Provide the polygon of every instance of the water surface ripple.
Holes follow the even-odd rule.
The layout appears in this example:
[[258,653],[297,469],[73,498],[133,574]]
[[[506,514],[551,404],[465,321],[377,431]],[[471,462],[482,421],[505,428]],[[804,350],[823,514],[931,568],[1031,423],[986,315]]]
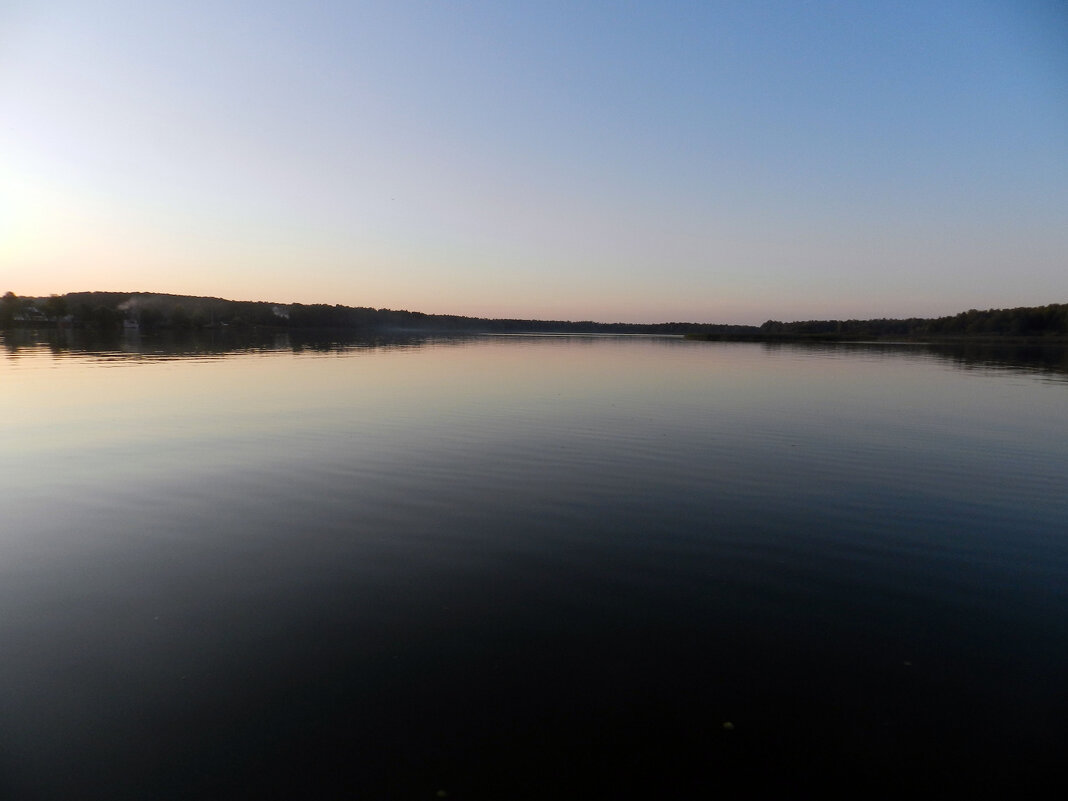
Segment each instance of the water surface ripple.
[[109,348],[9,340],[0,356],[0,504],[0,795],[22,799],[455,798],[606,797],[615,793],[712,794],[737,785],[809,798],[834,788],[945,793],[1023,790],[1063,776],[1068,714],[1068,413],[1063,356],[876,346],[802,348],[628,337],[488,337],[304,344],[286,340],[236,347],[127,342]]

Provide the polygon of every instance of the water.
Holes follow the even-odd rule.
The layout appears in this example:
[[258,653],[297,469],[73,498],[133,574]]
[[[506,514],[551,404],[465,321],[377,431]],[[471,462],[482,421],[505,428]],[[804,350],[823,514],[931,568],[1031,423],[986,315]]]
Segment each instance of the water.
[[328,341],[49,343],[9,338],[0,371],[0,797],[21,799],[506,798],[648,794],[685,797],[772,789],[807,798],[831,789],[937,792],[1021,790],[1060,778],[1068,740],[1068,373],[1064,351],[838,346],[810,348],[644,338],[520,337],[332,343]]

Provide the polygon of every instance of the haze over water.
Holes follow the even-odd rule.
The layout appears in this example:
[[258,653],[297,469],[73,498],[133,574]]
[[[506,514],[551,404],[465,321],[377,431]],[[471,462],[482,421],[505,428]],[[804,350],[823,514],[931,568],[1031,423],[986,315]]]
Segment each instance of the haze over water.
[[377,798],[602,796],[633,788],[678,797],[741,785],[815,795],[830,787],[935,790],[1026,788],[1064,775],[1068,588],[1068,383],[1063,350],[1009,351],[847,346],[817,348],[692,342],[669,338],[511,337],[310,345],[282,340],[233,348],[136,338],[107,348],[9,339],[0,361],[0,509],[0,794],[13,798]]

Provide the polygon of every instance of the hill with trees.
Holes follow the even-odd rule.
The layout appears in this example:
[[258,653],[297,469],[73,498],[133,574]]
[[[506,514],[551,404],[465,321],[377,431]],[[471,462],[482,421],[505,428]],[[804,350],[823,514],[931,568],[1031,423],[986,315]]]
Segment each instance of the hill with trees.
[[604,323],[585,321],[494,319],[424,313],[406,310],[321,304],[283,304],[152,293],[80,292],[41,298],[19,297],[8,291],[0,301],[0,327],[68,326],[77,328],[88,327],[103,331],[134,327],[147,332],[163,329],[186,330],[219,327],[289,329],[335,329],[358,333],[406,332],[447,333],[566,333],[679,334],[699,333],[718,334],[755,334],[759,329],[749,326],[673,322],[656,324]]
[[9,291],[0,298],[0,329],[61,327],[86,328],[105,333],[131,328],[149,333],[159,330],[181,331],[219,328],[292,330],[332,329],[355,333],[573,333],[686,335],[698,339],[777,341],[937,340],[941,339],[1014,338],[1068,339],[1068,304],[969,311],[940,318],[817,320],[786,322],[770,320],[759,326],[679,322],[648,324],[516,319],[493,319],[366,307],[320,304],[286,304],[143,292],[76,292],[45,297],[21,297]]
[[761,336],[768,337],[854,340],[863,339],[938,339],[968,337],[1068,337],[1068,304],[1051,304],[1046,306],[980,310],[972,309],[955,315],[929,319],[925,318],[856,320],[816,320],[784,323],[770,320],[760,326]]

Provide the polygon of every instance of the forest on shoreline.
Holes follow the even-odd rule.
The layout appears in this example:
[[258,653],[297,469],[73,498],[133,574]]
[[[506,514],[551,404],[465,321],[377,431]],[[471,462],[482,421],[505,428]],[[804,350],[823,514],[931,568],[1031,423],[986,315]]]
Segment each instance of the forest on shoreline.
[[650,324],[483,318],[327,304],[288,304],[142,292],[79,292],[43,297],[20,297],[9,291],[0,298],[0,329],[65,327],[90,329],[102,334],[135,330],[140,332],[197,330],[218,328],[287,330],[296,329],[335,329],[355,333],[576,333],[685,335],[695,339],[772,341],[785,340],[842,341],[873,340],[922,340],[964,338],[1023,338],[1068,339],[1068,304],[968,311],[940,318],[849,320],[768,321],[759,326],[682,322]]

